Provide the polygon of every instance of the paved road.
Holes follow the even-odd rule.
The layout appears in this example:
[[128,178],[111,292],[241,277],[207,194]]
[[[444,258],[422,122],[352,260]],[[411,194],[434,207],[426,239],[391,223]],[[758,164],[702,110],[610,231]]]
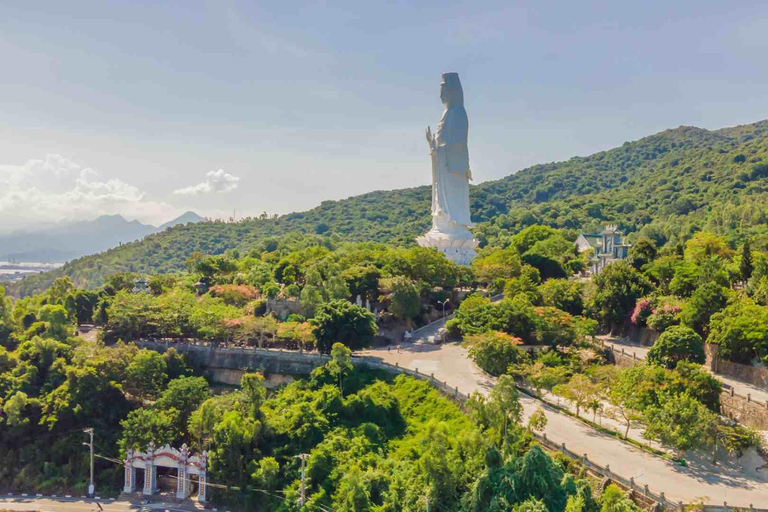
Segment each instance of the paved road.
[[[633,476],[639,485],[648,484],[653,492],[664,492],[668,499],[687,503],[703,499],[704,503],[721,504],[725,501],[732,505],[747,507],[751,503],[758,507],[768,508],[768,475],[763,476],[762,480],[729,468],[721,471],[708,464],[696,462],[685,468],[601,433],[570,417],[544,406],[548,422],[545,432],[550,439],[558,443],[565,442],[568,449],[576,453],[587,453],[590,459],[601,465],[610,465],[611,470],[626,477]],[[402,350],[382,348],[363,351],[361,355],[377,357],[391,364],[398,363],[402,366],[427,374],[434,373],[435,378],[457,387],[466,394],[476,391],[487,394],[495,382],[478,369],[467,357],[466,351],[457,342],[438,346],[423,344],[403,344]],[[523,395],[522,401],[526,418],[541,406],[541,402]]]
[[10,497],[0,497],[0,509],[19,511],[54,512],[100,512],[157,511],[184,512],[204,509],[198,502],[189,502],[181,504],[160,501],[149,504],[143,504],[139,499],[108,501],[110,500],[99,500],[81,499],[21,497],[20,496]]

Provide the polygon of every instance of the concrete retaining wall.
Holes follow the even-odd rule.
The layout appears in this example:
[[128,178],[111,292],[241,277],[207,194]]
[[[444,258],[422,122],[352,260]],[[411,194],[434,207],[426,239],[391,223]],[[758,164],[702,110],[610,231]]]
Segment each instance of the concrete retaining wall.
[[751,400],[736,394],[723,391],[720,396],[721,408],[721,413],[726,416],[740,423],[754,428],[760,430],[768,430],[768,404]]
[[706,363],[713,372],[746,382],[759,387],[768,388],[768,369],[754,366],[740,364],[723,360],[718,356],[718,345],[706,343],[705,345]]
[[624,335],[628,337],[631,342],[646,346],[652,346],[658,338],[660,334],[658,331],[645,327],[639,327],[632,325],[625,331]]
[[768,388],[768,369],[739,364],[727,361],[720,360],[716,362],[717,373],[725,375],[743,381],[748,382],[756,386],[764,388]]

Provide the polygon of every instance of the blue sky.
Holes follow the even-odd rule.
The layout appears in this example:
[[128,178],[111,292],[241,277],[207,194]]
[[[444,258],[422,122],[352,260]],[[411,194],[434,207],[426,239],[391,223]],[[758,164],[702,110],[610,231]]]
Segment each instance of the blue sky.
[[188,209],[213,217],[305,210],[322,202],[371,191],[429,184],[430,172],[423,131],[440,118],[439,83],[442,71],[460,72],[470,121],[470,159],[476,182],[500,178],[530,165],[594,153],[674,126],[691,125],[714,129],[768,118],[768,4],[761,2],[509,2],[193,2],[28,2],[5,2],[0,17],[0,231],[47,222],[115,213],[158,224]]

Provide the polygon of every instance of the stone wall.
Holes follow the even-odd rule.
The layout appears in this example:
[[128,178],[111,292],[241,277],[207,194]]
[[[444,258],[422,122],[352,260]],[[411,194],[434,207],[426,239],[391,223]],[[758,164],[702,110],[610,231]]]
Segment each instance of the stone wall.
[[742,381],[747,382],[759,387],[768,388],[768,370],[764,368],[739,364],[727,361],[719,360],[717,363],[717,373],[725,375]]
[[[247,372],[243,369],[215,368],[208,368],[207,371],[213,383],[229,385],[230,386],[239,386],[243,375]],[[264,386],[268,389],[272,389],[291,382],[295,379],[290,375],[275,373],[266,373],[264,376]]]
[[752,384],[759,387],[768,388],[768,369],[754,366],[740,364],[724,360],[719,357],[718,352],[719,347],[717,345],[705,343],[706,365],[715,373],[721,374],[739,380]]
[[745,399],[744,397],[726,392],[722,392],[720,398],[722,414],[737,421],[743,425],[747,425],[759,430],[768,430],[768,404]]
[[275,312],[279,318],[283,319],[287,318],[290,314],[299,314],[304,315],[304,312],[300,302],[298,299],[288,300],[280,300],[267,298],[267,312]]
[[624,334],[631,342],[645,346],[652,346],[658,338],[660,334],[659,332],[649,328],[630,325],[626,330]]
[[161,342],[144,341],[137,343],[143,347],[161,352],[165,351],[169,346],[175,348],[178,352],[187,354],[192,363],[224,379],[218,382],[236,384],[240,381],[230,382],[236,378],[237,372],[226,372],[223,370],[252,371],[262,371],[267,374],[308,375],[313,369],[326,363],[330,357],[317,354],[305,354],[279,349],[227,348],[215,348],[211,345],[197,344],[168,344]]

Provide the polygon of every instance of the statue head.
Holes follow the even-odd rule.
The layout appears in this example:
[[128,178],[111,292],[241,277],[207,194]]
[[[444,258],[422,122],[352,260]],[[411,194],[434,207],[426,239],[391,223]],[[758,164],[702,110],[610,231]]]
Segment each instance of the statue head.
[[463,92],[458,73],[452,72],[450,73],[443,73],[442,77],[440,97],[443,103],[446,107],[463,106]]

